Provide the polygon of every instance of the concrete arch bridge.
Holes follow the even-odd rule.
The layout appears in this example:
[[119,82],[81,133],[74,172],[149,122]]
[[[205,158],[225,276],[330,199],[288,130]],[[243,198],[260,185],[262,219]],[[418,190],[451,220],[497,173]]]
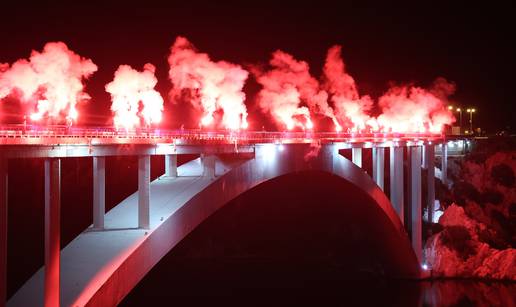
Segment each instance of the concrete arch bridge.
[[[320,171],[335,175],[361,189],[375,204],[374,211],[385,232],[386,255],[396,269],[393,274],[409,278],[422,277],[422,206],[428,206],[431,219],[435,196],[433,183],[434,173],[435,147],[442,141],[440,136],[408,136],[389,139],[372,136],[318,137],[302,135],[297,138],[270,138],[260,141],[251,137],[240,143],[233,135],[229,138],[183,139],[144,138],[136,142],[125,139],[109,142],[104,138],[97,142],[94,136],[83,142],[71,138],[61,143],[45,144],[38,140],[25,144],[4,142],[0,149],[0,200],[4,214],[7,209],[7,160],[13,158],[45,158],[45,265],[28,280],[7,302],[8,306],[68,305],[79,306],[106,306],[118,304],[154,266],[185,237],[212,214],[236,197],[264,182],[293,172]],[[59,243],[60,207],[60,161],[69,157],[91,157],[93,161],[93,224],[62,249]],[[138,156],[138,191],[105,213],[105,156],[126,155]],[[165,174],[155,181],[150,181],[150,155],[162,155],[165,159]],[[372,175],[362,169],[362,154],[364,150],[372,150]],[[177,157],[181,154],[199,154],[200,158],[177,167]],[[422,168],[428,170],[428,199],[422,199]],[[389,199],[384,192],[386,175],[390,178]],[[5,281],[5,248],[2,254],[2,275]],[[347,150],[351,151],[351,159],[345,158],[341,153]],[[1,228],[4,247],[6,227]],[[408,200],[403,188],[408,187]],[[5,282],[2,290],[5,298]]]

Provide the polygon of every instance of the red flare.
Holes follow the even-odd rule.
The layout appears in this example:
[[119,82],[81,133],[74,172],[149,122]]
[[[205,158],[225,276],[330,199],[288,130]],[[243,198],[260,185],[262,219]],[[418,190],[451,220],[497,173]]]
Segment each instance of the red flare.
[[213,62],[206,53],[199,53],[191,43],[185,37],[178,37],[172,47],[168,61],[170,65],[169,77],[173,85],[172,96],[178,100],[185,91],[189,94],[191,103],[202,112],[201,126],[212,125],[214,114],[218,109],[223,112],[222,124],[226,128],[237,130],[247,125],[247,110],[244,103],[245,94],[242,90],[249,73],[240,66],[223,61]]
[[87,100],[91,97],[83,91],[84,86],[82,82],[97,70],[97,66],[89,59],[83,58],[73,52],[62,42],[52,42],[45,45],[42,52],[32,51],[30,59],[20,59],[10,66],[6,64],[0,65],[0,100],[11,94],[18,95],[21,102],[30,104],[30,109],[37,109],[29,117],[34,120],[39,120],[47,116],[56,120],[75,119],[79,116],[76,107],[78,102]]

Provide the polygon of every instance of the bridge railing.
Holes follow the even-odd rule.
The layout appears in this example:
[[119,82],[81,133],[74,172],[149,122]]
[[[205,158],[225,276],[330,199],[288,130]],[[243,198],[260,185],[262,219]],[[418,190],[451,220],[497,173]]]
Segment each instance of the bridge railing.
[[45,126],[15,124],[17,125],[4,125],[0,126],[0,138],[85,138],[89,139],[100,138],[147,139],[182,139],[205,140],[225,140],[254,141],[281,142],[291,140],[322,139],[327,140],[340,140],[345,139],[349,141],[368,139],[384,139],[388,140],[442,138],[442,134],[426,133],[400,133],[366,132],[357,133],[341,132],[288,131],[268,131],[224,130],[180,129],[171,130],[155,128],[142,128],[130,130],[126,129],[118,129],[114,127],[78,127],[61,125]]

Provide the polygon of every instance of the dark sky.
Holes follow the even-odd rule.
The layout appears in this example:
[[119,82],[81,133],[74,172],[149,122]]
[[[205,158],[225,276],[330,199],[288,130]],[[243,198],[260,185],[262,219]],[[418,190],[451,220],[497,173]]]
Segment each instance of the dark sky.
[[[166,59],[171,45],[177,35],[184,35],[202,51],[209,53],[213,60],[226,60],[241,64],[266,63],[274,50],[281,49],[309,62],[314,75],[319,76],[327,49],[334,44],[341,44],[348,69],[358,83],[361,93],[377,97],[387,89],[390,82],[402,83],[411,82],[427,87],[439,75],[457,83],[457,92],[452,98],[465,107],[474,106],[479,110],[474,121],[493,131],[513,124],[514,38],[513,24],[515,10],[509,2],[485,1],[480,4],[453,4],[430,1],[411,3],[366,4],[362,1],[349,2],[339,1],[334,2],[314,1],[307,3],[274,1],[221,3],[212,0],[210,5],[197,1],[169,1],[165,4],[143,1],[137,4],[123,2],[95,3],[91,1],[45,2],[36,5],[12,0],[18,4],[2,4],[0,23],[0,62],[12,62],[21,57],[28,57],[32,49],[41,50],[46,41],[63,40],[70,49],[85,57],[90,58],[100,67],[88,82],[86,90],[94,100],[82,109],[83,117],[93,123],[104,123],[109,117],[109,97],[103,86],[110,81],[119,64],[130,64],[139,70],[146,61],[157,65],[158,90],[166,97],[170,87],[167,77],[168,65]],[[166,98],[167,118],[169,122],[188,121],[187,115]],[[252,79],[245,88],[248,95],[247,105],[256,121],[263,120],[252,106],[257,86]]]

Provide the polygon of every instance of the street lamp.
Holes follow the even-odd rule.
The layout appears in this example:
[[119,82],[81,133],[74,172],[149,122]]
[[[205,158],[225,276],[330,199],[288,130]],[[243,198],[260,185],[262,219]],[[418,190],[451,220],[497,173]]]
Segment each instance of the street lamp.
[[456,111],[459,112],[459,116],[460,118],[459,122],[460,134],[462,134],[462,110],[461,108],[457,108]]
[[467,112],[468,114],[469,112],[470,117],[469,121],[470,125],[470,130],[472,134],[473,132],[473,113],[477,112],[476,111],[476,109],[472,108],[466,110]]

